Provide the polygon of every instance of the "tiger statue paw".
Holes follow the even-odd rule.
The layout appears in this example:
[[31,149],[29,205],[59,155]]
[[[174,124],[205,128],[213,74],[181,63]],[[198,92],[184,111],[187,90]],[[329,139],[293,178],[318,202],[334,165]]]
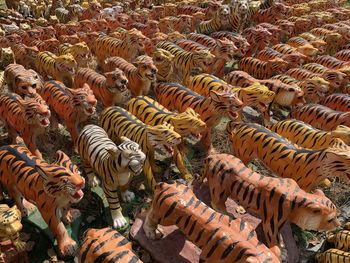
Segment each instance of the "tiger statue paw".
[[77,209],[75,209],[69,208],[65,210],[63,215],[62,217],[62,221],[66,224],[70,224],[81,215],[81,212]]
[[69,238],[68,238],[63,242],[59,242],[59,246],[58,247],[61,254],[61,255],[70,256],[74,256],[78,249],[78,245],[77,244],[73,239]]
[[163,237],[163,233],[157,228],[153,229],[153,228],[146,227],[148,226],[144,223],[143,225],[143,229],[147,238],[152,239],[150,240],[155,240],[159,239]]
[[126,226],[128,223],[127,221],[122,214],[121,211],[117,210],[112,210],[111,213],[113,221],[113,227],[116,229],[120,229]]
[[132,201],[133,199],[134,201],[135,195],[133,192],[127,190],[122,192],[121,191],[121,195],[123,202],[126,202],[127,203]]

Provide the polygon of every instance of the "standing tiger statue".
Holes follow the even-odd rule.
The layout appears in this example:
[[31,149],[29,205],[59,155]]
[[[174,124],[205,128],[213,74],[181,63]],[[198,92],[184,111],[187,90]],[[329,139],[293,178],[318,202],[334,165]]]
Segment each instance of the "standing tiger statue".
[[230,23],[230,9],[228,5],[221,5],[211,19],[206,21],[200,22],[198,26],[196,31],[199,33],[209,35],[214,32],[222,30],[228,30],[231,28]]
[[152,55],[153,62],[157,69],[157,82],[165,82],[172,81],[173,69],[173,63],[174,55],[173,55],[168,51],[163,49],[157,48],[156,48]]
[[[336,206],[327,198],[321,190],[317,190],[313,193],[308,193],[302,190],[294,180],[287,178],[276,178],[265,176],[253,171],[244,165],[242,161],[232,155],[226,154],[214,154],[207,157],[204,162],[204,171],[201,180],[207,177],[211,199],[211,203],[213,208],[221,212],[226,213],[226,208],[225,201],[230,197],[244,207],[251,213],[261,218],[262,222],[262,226],[267,243],[271,250],[277,249],[281,245],[280,240],[280,231],[286,223],[293,223],[304,229],[318,231],[326,231],[335,229],[340,224],[337,218]],[[288,259],[294,256],[288,255]]]
[[63,119],[71,136],[75,151],[76,149],[76,143],[78,136],[79,125],[89,120],[96,111],[95,107],[97,102],[89,86],[85,83],[80,89],[69,89],[61,82],[52,80],[45,83],[41,95],[45,101],[46,101],[53,113],[51,118],[53,130],[58,130],[58,119],[61,118]]
[[39,52],[35,60],[35,66],[38,73],[47,78],[50,76],[55,80],[63,82],[66,86],[71,87],[73,83],[73,79],[72,79],[74,75],[76,70],[77,64],[73,56],[69,54],[57,56],[50,52],[45,51],[43,52]]
[[37,147],[37,140],[39,136],[45,133],[45,129],[49,126],[51,113],[47,104],[42,100],[38,100],[33,98],[23,99],[18,95],[13,93],[2,93],[0,96],[0,120],[4,123],[8,130],[8,135],[11,139],[13,143],[17,143],[17,135],[19,134],[31,152],[39,158],[42,157],[41,153]]
[[98,101],[100,101],[105,108],[111,106],[124,104],[130,96],[130,92],[127,88],[128,80],[123,71],[117,68],[110,72],[105,72],[103,75],[98,73],[92,69],[86,68],[82,68],[77,71],[74,80],[74,85],[75,89],[82,87],[85,83],[89,85]]
[[121,191],[121,197],[124,202],[131,202],[134,198],[134,194],[127,189],[133,176],[139,174],[143,169],[143,164],[146,158],[144,153],[139,149],[139,145],[125,137],[120,138],[122,143],[117,146],[109,139],[107,134],[101,127],[94,125],[86,125],[81,132],[77,140],[78,151],[84,164],[84,168],[88,178],[89,186],[94,187],[98,185],[98,177],[102,183],[102,188],[104,192],[110,208],[113,221],[113,227],[118,228],[124,227],[127,223],[122,214],[122,210],[119,201],[117,191],[118,187]]
[[239,158],[246,164],[254,159],[258,159],[262,161],[266,167],[279,176],[285,178],[292,178],[297,182],[300,188],[308,192],[315,188],[319,183],[328,177],[338,176],[343,177],[347,182],[350,178],[350,173],[346,172],[349,170],[350,156],[348,148],[344,149],[337,146],[318,150],[311,150],[303,148],[291,143],[284,138],[260,125],[253,123],[244,124],[229,122],[227,126],[227,130],[232,146],[232,153]]
[[102,229],[94,229],[90,228],[83,234],[81,247],[79,251],[79,262],[90,263],[94,263],[103,260],[102,262],[117,263],[143,263],[132,250],[132,243],[128,241],[125,237],[115,230],[111,228],[107,227]]
[[149,187],[153,190],[156,183],[154,176],[153,177],[154,172],[158,170],[156,166],[154,156],[155,150],[159,151],[162,156],[166,158],[172,157],[174,152],[173,148],[181,142],[181,136],[174,131],[174,127],[167,123],[160,124],[155,126],[146,125],[131,113],[120,107],[114,106],[105,109],[101,114],[100,125],[107,133],[111,140],[114,142],[118,141],[122,135],[126,137],[140,145],[142,152],[146,153],[146,158],[143,169],[145,177]]
[[186,186],[176,182],[171,184],[163,183],[156,184],[153,201],[150,209],[147,214],[143,227],[144,232],[148,238],[153,239],[159,238],[159,232],[157,233],[158,224],[165,226],[176,225],[184,235],[198,247],[202,250],[200,257],[200,262],[262,262],[280,262],[279,258],[280,254],[279,250],[274,253],[259,241],[254,228],[245,221],[241,219],[233,219],[229,216],[218,213],[209,207],[195,196],[192,190]]
[[36,204],[37,207],[52,233],[57,240],[59,252],[64,256],[70,256],[74,255],[77,248],[77,244],[69,235],[62,221],[66,223],[70,223],[79,215],[79,211],[70,209],[70,204],[79,202],[83,197],[84,194],[82,190],[86,184],[78,169],[64,152],[60,151],[56,151],[56,160],[51,164],[35,157],[24,147],[17,145],[9,145],[0,147],[0,165],[2,172],[0,175],[0,183],[7,189],[9,196],[13,198],[21,212],[22,216],[28,216],[30,206],[25,207],[25,199]]
[[158,70],[154,64],[152,58],[145,55],[143,55],[136,58],[132,65],[124,59],[120,57],[111,57],[106,59],[104,69],[106,71],[111,71],[117,68],[121,69],[128,78],[128,87],[131,92],[132,96],[146,95],[150,92],[151,86],[155,84],[156,80],[156,75]]
[[[133,98],[128,102],[127,109],[128,111],[137,117],[146,124],[154,126],[159,124],[168,123],[174,126],[174,131],[181,135],[182,138],[188,137],[192,139],[196,142],[200,139],[201,134],[206,128],[206,124],[201,120],[199,115],[191,108],[187,108],[183,113],[175,113],[168,110],[160,104],[147,96],[139,96],[134,98]],[[174,161],[179,170],[186,181],[192,179],[192,175],[185,166],[183,161],[184,157],[183,152],[184,148],[183,143],[174,147]]]
[[58,46],[58,51],[60,55],[64,55],[71,54],[74,58],[77,63],[77,66],[81,68],[84,67],[88,67],[90,63],[91,59],[91,54],[90,50],[88,46],[85,42],[81,42],[73,45],[68,43],[64,43]]

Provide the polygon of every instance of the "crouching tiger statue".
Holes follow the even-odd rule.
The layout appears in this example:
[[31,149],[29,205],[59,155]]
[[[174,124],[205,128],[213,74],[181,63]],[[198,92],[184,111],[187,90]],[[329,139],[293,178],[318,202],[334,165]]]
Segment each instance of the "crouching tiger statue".
[[213,210],[200,200],[196,198],[192,190],[186,186],[176,182],[171,184],[163,183],[156,184],[153,202],[144,222],[143,228],[147,237],[151,239],[159,238],[157,231],[158,224],[165,226],[176,225],[186,237],[201,249],[200,262],[262,262],[280,262],[278,258],[280,253],[279,249],[275,250],[276,255],[258,240],[254,228],[242,219],[233,219],[226,215],[221,214]]
[[244,207],[251,213],[261,218],[263,229],[267,243],[270,248],[281,245],[279,232],[286,223],[293,223],[304,229],[318,231],[326,231],[335,229],[339,224],[337,217],[336,207],[324,194],[321,190],[317,190],[313,193],[308,193],[299,188],[298,184],[294,180],[287,178],[275,178],[262,175],[253,171],[244,165],[241,160],[232,155],[226,154],[214,154],[207,157],[204,163],[204,172],[201,179],[207,178],[210,191],[212,207],[221,212],[226,212],[225,200],[230,197]]
[[154,158],[154,151],[157,150],[166,158],[172,157],[174,152],[173,148],[181,142],[181,136],[174,131],[174,127],[166,122],[155,126],[146,125],[131,113],[120,107],[114,106],[105,109],[101,114],[100,125],[107,133],[110,139],[115,142],[120,139],[120,137],[124,136],[140,145],[142,152],[146,153],[146,158],[143,171],[149,186],[153,190],[156,183],[153,174],[157,169]]
[[[191,108],[187,108],[183,113],[175,113],[168,110],[160,104],[147,96],[139,96],[128,101],[128,111],[133,114],[146,124],[153,126],[167,122],[174,126],[174,130],[184,138],[189,137],[196,142],[200,139],[201,134],[206,128],[206,124],[201,120],[199,115]],[[193,177],[184,164],[182,151],[184,150],[182,144],[175,146],[174,149],[174,159],[175,163],[185,180],[189,180]]]
[[333,147],[316,150],[311,150],[299,147],[273,132],[260,125],[253,123],[240,124],[240,123],[229,122],[227,126],[227,131],[233,146],[232,149],[233,154],[242,160],[246,164],[256,158],[262,161],[264,165],[279,176],[286,178],[292,178],[297,182],[300,188],[308,192],[310,191],[326,178],[335,176],[344,177],[345,180],[349,181],[350,177],[349,165],[350,161],[350,157],[349,150],[338,147]]
[[83,193],[82,188],[84,188],[85,182],[78,169],[64,152],[60,151],[56,151],[56,160],[50,164],[35,157],[24,147],[17,145],[8,145],[0,147],[0,165],[2,172],[0,175],[0,183],[7,189],[8,193],[15,201],[23,216],[27,216],[29,207],[25,206],[24,199],[28,200],[35,203],[43,218],[47,224],[53,235],[57,239],[59,252],[65,256],[70,256],[74,255],[77,248],[77,244],[69,235],[62,221],[66,223],[70,223],[79,215],[78,211],[74,213],[69,208],[70,204],[79,202],[83,197]]
[[97,186],[99,182],[98,177],[102,183],[102,188],[104,192],[110,208],[113,221],[113,227],[118,228],[124,227],[127,223],[122,214],[122,210],[119,201],[117,191],[118,187],[121,191],[121,196],[124,202],[129,202],[134,198],[134,194],[127,189],[133,176],[139,174],[142,170],[145,158],[145,154],[139,149],[139,145],[125,137],[121,137],[122,143],[117,146],[109,139],[107,134],[101,127],[94,125],[86,125],[81,132],[77,140],[78,151],[83,162],[85,171],[88,178],[89,185],[93,187]]

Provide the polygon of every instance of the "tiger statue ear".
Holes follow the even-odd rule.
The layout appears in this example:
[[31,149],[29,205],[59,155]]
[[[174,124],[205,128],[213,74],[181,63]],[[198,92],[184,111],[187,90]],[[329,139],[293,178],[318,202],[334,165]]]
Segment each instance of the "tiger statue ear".
[[331,141],[329,149],[330,148],[332,150],[342,150],[340,151],[346,150],[350,150],[350,147],[345,143],[344,142],[342,139],[337,138],[333,138]]
[[223,94],[214,90],[211,90],[209,96],[210,94],[210,98],[216,102],[221,102],[221,98],[219,97]]

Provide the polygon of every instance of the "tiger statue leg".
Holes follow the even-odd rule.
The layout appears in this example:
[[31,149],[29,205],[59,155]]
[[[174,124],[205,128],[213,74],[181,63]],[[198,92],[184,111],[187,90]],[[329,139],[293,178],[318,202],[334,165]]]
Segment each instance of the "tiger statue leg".
[[148,155],[145,161],[143,171],[146,178],[147,183],[151,188],[153,191],[156,184],[152,170],[152,167],[151,162],[149,158],[150,158]]
[[90,164],[84,162],[83,165],[86,177],[87,177],[88,181],[88,185],[92,188],[97,187],[99,184],[100,186],[100,181],[96,175],[95,174]]
[[36,156],[41,159],[42,159],[42,155],[38,148],[37,147],[36,138],[31,138],[31,135],[29,134],[25,135],[23,135],[23,140],[27,146],[30,151]]
[[158,230],[157,225],[158,227],[158,222],[160,219],[160,217],[158,221],[158,218],[154,211],[152,205],[145,219],[145,221],[143,225],[143,229],[146,234],[147,237],[153,240],[161,238],[164,235]]
[[154,150],[153,150],[149,152],[149,157],[151,168],[153,173],[160,173],[161,171],[160,167],[156,165],[155,159],[155,155]]
[[173,157],[175,164],[179,170],[184,180],[188,181],[192,179],[193,177],[192,175],[187,168],[184,163],[184,158],[182,154],[183,150],[184,147],[181,145],[177,145],[179,146],[174,147],[174,152]]
[[67,208],[62,209],[62,221],[66,224],[70,224],[81,215],[81,212],[77,209],[75,209],[67,207]]

